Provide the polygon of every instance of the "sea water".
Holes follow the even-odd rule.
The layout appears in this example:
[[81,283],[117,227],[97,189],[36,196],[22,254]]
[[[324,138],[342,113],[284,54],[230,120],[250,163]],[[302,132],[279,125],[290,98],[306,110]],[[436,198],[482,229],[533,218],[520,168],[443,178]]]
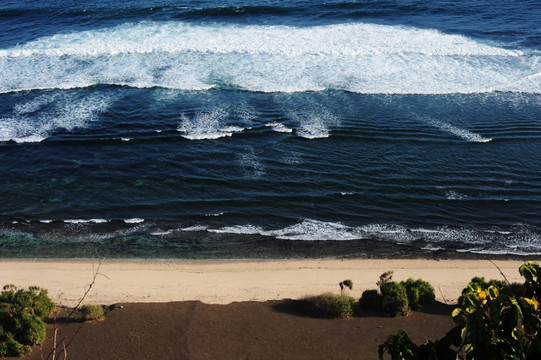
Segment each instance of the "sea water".
[[541,5],[535,0],[489,1],[343,1],[267,0],[191,1],[133,0],[114,2],[99,0],[5,0],[0,3],[0,257],[89,257],[96,250],[107,257],[172,258],[207,258],[333,256],[413,256],[421,254],[468,254],[541,255]]

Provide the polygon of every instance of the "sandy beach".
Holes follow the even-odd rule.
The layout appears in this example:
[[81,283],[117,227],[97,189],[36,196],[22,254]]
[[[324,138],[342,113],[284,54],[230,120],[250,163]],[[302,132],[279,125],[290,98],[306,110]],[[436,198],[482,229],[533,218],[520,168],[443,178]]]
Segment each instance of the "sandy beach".
[[[438,339],[454,326],[450,315],[463,287],[474,276],[501,279],[500,268],[509,281],[522,281],[517,268],[524,262],[513,260],[411,260],[364,259],[347,260],[319,260],[151,261],[103,260],[94,284],[84,302],[106,305],[106,321],[86,324],[81,328],[77,321],[67,323],[59,333],[60,338],[73,339],[68,350],[69,358],[80,359],[294,359],[343,359],[350,358],[377,359],[377,346],[399,329],[404,329],[416,343]],[[353,279],[354,287],[348,294],[358,299],[365,289],[375,288],[380,274],[388,270],[394,270],[394,280],[404,280],[410,277],[428,280],[436,290],[437,302],[403,317],[392,318],[385,314],[366,314],[348,320],[315,318],[300,314],[294,302],[288,300],[330,291],[339,293],[339,281]],[[38,285],[48,289],[51,297],[58,305],[73,306],[86,291],[98,267],[98,262],[90,260],[27,260],[0,260],[0,281],[21,286]],[[45,355],[51,351],[53,324],[51,319],[48,324],[48,339],[42,346]],[[25,360],[41,359],[41,351],[37,348]]]
[[[465,285],[474,276],[499,279],[503,278],[495,264],[501,269],[509,281],[522,281],[517,268],[524,262],[515,260],[421,260],[360,259],[348,260],[331,259],[327,260],[216,260],[141,261],[103,260],[97,279],[85,302],[105,305],[123,302],[151,302],[156,303],[197,300],[210,304],[227,304],[232,302],[294,299],[329,291],[339,293],[338,283],[345,279],[353,279],[354,287],[350,295],[358,299],[365,289],[376,288],[376,283],[382,273],[388,270],[394,270],[394,280],[404,280],[410,277],[424,279],[434,285],[437,300],[450,304],[455,303]],[[48,289],[51,297],[56,303],[68,306],[74,305],[83,294],[91,281],[99,262],[90,260],[1,260],[0,265],[0,279],[3,284],[12,283],[18,286],[37,285]]]

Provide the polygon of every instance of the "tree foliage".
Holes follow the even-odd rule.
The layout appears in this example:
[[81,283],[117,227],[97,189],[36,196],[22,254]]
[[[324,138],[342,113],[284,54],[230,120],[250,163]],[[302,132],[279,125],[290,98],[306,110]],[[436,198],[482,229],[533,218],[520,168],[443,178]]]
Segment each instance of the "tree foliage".
[[20,289],[13,285],[5,285],[0,295],[0,356],[21,356],[30,352],[32,345],[41,344],[45,339],[46,333],[46,329],[44,321],[50,314],[55,309],[55,305],[48,296],[47,290],[34,286],[29,287],[28,290]]
[[458,300],[458,307],[453,311],[452,315],[455,325],[444,337],[433,342],[429,341],[421,345],[415,345],[402,329],[395,335],[390,335],[385,343],[379,346],[379,356],[381,360],[387,351],[393,360],[405,359],[420,360],[451,359],[470,360],[499,359],[528,360],[541,359],[541,311],[539,304],[541,297],[541,270],[539,264],[535,262],[530,262],[521,266],[519,270],[525,281],[517,295],[511,295],[501,292],[498,288],[498,284],[489,284],[476,278],[466,286]]

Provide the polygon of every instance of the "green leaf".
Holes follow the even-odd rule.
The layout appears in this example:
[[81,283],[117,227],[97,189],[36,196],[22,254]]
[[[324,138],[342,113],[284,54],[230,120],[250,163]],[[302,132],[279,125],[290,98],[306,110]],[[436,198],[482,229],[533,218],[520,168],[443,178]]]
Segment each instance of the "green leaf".
[[499,295],[499,291],[498,288],[492,285],[487,289],[488,297],[492,300],[496,299]]
[[533,274],[533,270],[529,265],[522,265],[519,269],[520,274],[525,278],[527,282],[532,282],[533,280],[534,272]]

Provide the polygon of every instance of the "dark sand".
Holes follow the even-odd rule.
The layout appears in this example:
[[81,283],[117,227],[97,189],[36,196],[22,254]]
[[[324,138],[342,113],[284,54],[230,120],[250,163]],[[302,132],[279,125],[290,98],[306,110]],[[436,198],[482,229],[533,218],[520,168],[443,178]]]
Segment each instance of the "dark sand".
[[[422,312],[412,312],[409,316],[398,318],[387,317],[381,314],[345,319],[330,319],[314,318],[300,315],[291,301],[239,302],[226,305],[207,304],[197,301],[162,303],[126,303],[107,309],[105,321],[84,324],[67,349],[68,360],[89,359],[233,359],[377,359],[378,345],[386,340],[387,335],[403,328],[416,343],[443,336],[453,325],[450,315],[454,307],[440,303],[425,306]],[[59,334],[59,339],[73,334],[80,326],[80,322],[68,322]],[[41,359],[41,353],[38,349],[23,359]],[[50,339],[43,345],[45,357],[50,351],[52,343]],[[52,338],[52,324],[49,325],[48,339]]]

